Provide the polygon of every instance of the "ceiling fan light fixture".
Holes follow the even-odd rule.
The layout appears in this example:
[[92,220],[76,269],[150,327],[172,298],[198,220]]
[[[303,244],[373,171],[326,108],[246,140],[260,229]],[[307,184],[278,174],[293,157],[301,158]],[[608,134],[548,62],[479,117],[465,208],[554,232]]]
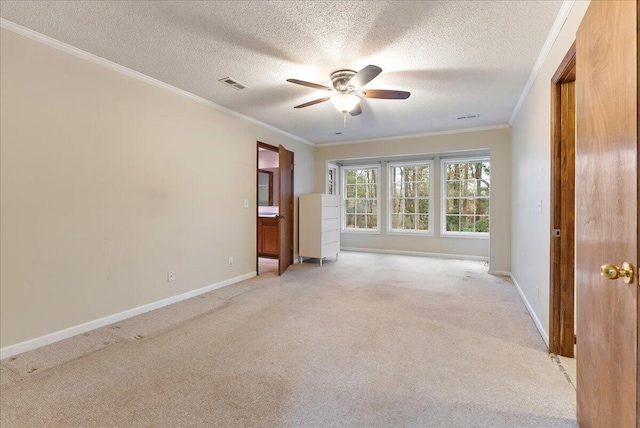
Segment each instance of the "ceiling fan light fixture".
[[331,103],[334,105],[337,110],[345,114],[350,111],[354,109],[359,103],[360,99],[357,95],[351,94],[336,94],[330,98]]

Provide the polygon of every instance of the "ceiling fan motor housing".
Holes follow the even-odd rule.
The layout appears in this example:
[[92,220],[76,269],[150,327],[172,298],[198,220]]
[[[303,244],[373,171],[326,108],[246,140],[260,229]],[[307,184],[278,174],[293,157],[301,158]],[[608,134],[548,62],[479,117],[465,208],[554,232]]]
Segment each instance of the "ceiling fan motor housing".
[[367,84],[382,72],[382,68],[370,64],[358,72],[348,69],[337,70],[330,75],[333,88],[320,84],[294,79],[287,79],[288,82],[332,93],[333,94],[308,102],[293,107],[297,109],[312,106],[327,101],[331,101],[338,110],[344,114],[348,113],[355,117],[363,112],[359,104],[361,97],[383,99],[409,99],[410,93],[405,91],[370,89],[361,92],[362,87]]
[[353,70],[339,70],[332,73],[330,77],[331,77],[332,84],[336,91],[343,93],[353,92],[356,89],[352,86],[348,85],[348,83],[351,79],[357,72]]

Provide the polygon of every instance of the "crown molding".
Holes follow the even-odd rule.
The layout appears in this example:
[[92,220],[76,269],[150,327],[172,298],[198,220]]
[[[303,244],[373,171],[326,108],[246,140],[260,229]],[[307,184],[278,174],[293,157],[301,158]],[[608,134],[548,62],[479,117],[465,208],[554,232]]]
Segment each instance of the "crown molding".
[[512,125],[534,84],[536,79],[554,44],[576,0],[564,0],[552,27],[539,54],[521,94],[509,120],[508,124]]
[[72,55],[136,79],[181,96],[213,108],[226,114],[252,123],[300,142],[308,145],[314,147],[314,143],[248,116],[222,106],[204,98],[161,81],[111,61],[85,51],[5,19],[0,17],[0,28],[2,28],[46,45]]
[[509,128],[509,124],[500,124],[498,125],[494,125],[482,127],[437,131],[425,133],[401,135],[388,137],[383,137],[370,139],[356,140],[340,142],[320,143],[316,143],[316,147],[322,147],[342,145],[357,144],[374,142],[398,140],[416,138],[441,135],[458,134],[481,131]]

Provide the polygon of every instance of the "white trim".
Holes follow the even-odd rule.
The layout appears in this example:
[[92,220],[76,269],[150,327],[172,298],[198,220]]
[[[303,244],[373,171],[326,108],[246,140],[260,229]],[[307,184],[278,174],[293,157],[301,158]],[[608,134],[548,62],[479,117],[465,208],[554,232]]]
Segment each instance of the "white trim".
[[548,334],[544,329],[537,315],[530,304],[520,286],[513,275],[514,274],[509,274],[510,278],[515,286],[530,315],[534,322],[548,349],[549,346],[549,338]]
[[508,124],[511,126],[515,120],[525,100],[533,86],[538,75],[552,48],[574,4],[575,0],[564,0],[556,18],[542,48],[528,78],[509,120]]
[[408,162],[434,160],[438,160],[444,158],[471,157],[484,156],[490,156],[490,148],[478,148],[476,149],[469,149],[453,150],[442,152],[407,153],[392,155],[349,158],[345,158],[329,161],[336,162],[342,166],[357,165],[363,162],[374,163],[395,162]]
[[[329,161],[326,162],[327,167],[326,169],[325,192],[327,194],[340,195],[341,173],[339,164]],[[329,192],[329,182],[328,173],[331,169],[334,171],[333,193]]]
[[492,275],[501,276],[505,276],[510,277],[511,273],[512,272],[507,271],[497,270],[489,270],[488,273]]
[[387,230],[385,234],[388,235],[395,236],[393,235],[400,236],[406,236],[427,237],[434,237],[435,235],[433,231],[408,230],[403,231],[399,229],[395,229],[393,230]]
[[319,143],[315,143],[316,147],[321,147],[341,145],[356,144],[383,141],[388,141],[406,139],[425,137],[432,136],[467,133],[471,132],[491,130],[509,128],[509,124],[501,124],[497,125],[494,125],[482,127],[459,129],[429,132],[425,133],[401,135],[396,136],[372,138],[372,139],[355,140],[339,142]]
[[[441,206],[440,237],[445,238],[485,239],[490,239],[491,226],[489,232],[462,232],[448,231],[446,230],[447,206],[447,191],[446,168],[446,164],[472,163],[477,162],[486,162],[491,163],[490,155],[481,155],[483,156],[452,158],[441,158],[440,165],[441,174],[440,178],[441,182],[441,193],[440,202]],[[491,208],[491,187],[490,189],[489,202]],[[491,218],[491,210],[489,213],[489,222]]]
[[[382,229],[380,222],[381,214],[381,193],[382,169],[380,164],[366,164],[364,165],[357,165],[343,166],[340,168],[341,172],[341,183],[342,188],[341,201],[342,203],[340,216],[341,218],[341,233],[359,233],[380,234]],[[376,190],[377,221],[376,222],[377,226],[376,229],[362,229],[356,228],[346,229],[346,215],[348,214],[346,211],[347,203],[347,184],[346,175],[349,170],[374,169],[378,171],[377,175]],[[370,200],[374,198],[366,198]]]
[[[387,180],[386,211],[387,221],[386,228],[387,234],[394,235],[409,235],[434,236],[433,219],[433,211],[434,177],[433,173],[435,169],[434,164],[434,160],[430,160],[399,162],[387,162]],[[427,215],[429,228],[427,230],[411,229],[392,229],[392,205],[391,201],[393,197],[391,169],[396,167],[411,166],[426,166],[429,168],[428,174],[429,184],[429,195],[427,199],[429,208]],[[413,215],[420,215],[418,212]],[[407,199],[403,197],[402,199]],[[418,197],[413,198],[417,199]]]
[[397,255],[403,255],[425,257],[429,257],[451,259],[481,261],[488,261],[488,257],[468,255],[462,255],[439,253],[419,252],[399,250],[385,249],[362,248],[354,247],[341,247],[341,251],[363,252],[368,253],[390,254]]
[[0,17],[0,27],[64,52],[136,79],[173,93],[208,106],[227,114],[252,123],[270,130],[305,144],[315,147],[315,144],[309,141],[253,118],[224,107],[211,101],[151,77],[108,60],[42,34]]
[[255,277],[258,273],[254,271],[249,273],[168,298],[104,317],[29,340],[5,347],[0,349],[0,360],[35,349],[47,345],[96,329],[157,309],[212,291],[229,285]]
[[[486,240],[490,239],[490,234],[486,232],[461,232],[445,231],[441,231],[440,237],[444,238],[463,239],[482,239]],[[446,215],[445,217],[445,223],[446,221]]]

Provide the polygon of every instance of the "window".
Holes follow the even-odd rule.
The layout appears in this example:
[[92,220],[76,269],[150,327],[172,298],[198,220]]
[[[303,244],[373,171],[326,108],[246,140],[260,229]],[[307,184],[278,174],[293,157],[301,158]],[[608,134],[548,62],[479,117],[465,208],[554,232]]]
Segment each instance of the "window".
[[339,194],[339,186],[338,173],[339,169],[337,164],[332,163],[328,163],[327,168],[327,175],[326,192],[329,194]]
[[417,163],[389,164],[389,187],[388,222],[388,230],[393,233],[427,233],[431,231],[430,225],[431,187],[431,181],[432,161]]
[[379,166],[361,166],[357,167],[343,167],[343,218],[343,231],[366,232],[379,231],[379,226],[378,221],[379,215],[378,184],[380,172]]
[[442,235],[454,236],[456,235],[486,237],[489,232],[490,172],[490,163],[488,158],[476,158],[460,160],[442,160],[443,181],[443,216],[445,220],[442,224]]

